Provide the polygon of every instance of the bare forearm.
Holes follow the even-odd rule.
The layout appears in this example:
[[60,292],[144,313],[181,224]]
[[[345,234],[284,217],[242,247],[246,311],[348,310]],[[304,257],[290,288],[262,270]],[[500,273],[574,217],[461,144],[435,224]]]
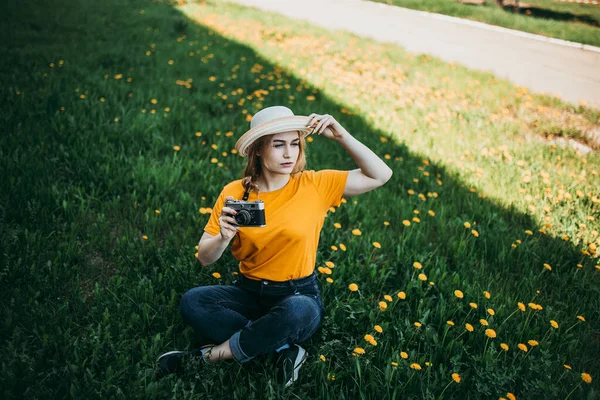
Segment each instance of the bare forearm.
[[230,240],[224,239],[220,233],[217,237],[205,238],[199,242],[198,253],[198,259],[203,267],[211,264],[218,260],[222,255],[225,250],[229,244]]
[[384,182],[390,179],[393,172],[384,161],[365,145],[363,144],[351,135],[344,129],[341,137],[335,138],[341,145],[352,157],[362,171],[364,175],[376,180]]

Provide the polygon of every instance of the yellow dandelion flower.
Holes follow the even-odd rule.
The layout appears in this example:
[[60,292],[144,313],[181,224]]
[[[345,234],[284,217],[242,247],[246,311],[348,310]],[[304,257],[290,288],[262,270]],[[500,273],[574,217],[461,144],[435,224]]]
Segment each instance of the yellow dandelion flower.
[[505,351],[508,351],[509,350],[509,346],[505,343],[501,343],[500,347]]
[[330,261],[326,261],[325,263],[328,268],[334,268],[335,264],[334,263]]
[[435,212],[431,210],[429,210],[428,213],[430,216],[435,216]]
[[377,346],[377,341],[374,339],[370,340],[369,339],[369,343],[373,346]]
[[383,301],[382,301],[377,304],[379,304],[379,308],[382,312],[383,311],[387,309],[387,303]]
[[156,214],[160,214],[162,212],[160,210],[156,209],[155,212]]
[[428,367],[432,366],[431,365],[431,363],[429,362],[425,362],[425,365]]
[[403,300],[406,299],[406,295],[405,292],[401,291],[397,294],[397,296],[398,298]]
[[528,344],[533,347],[537,346],[539,343],[535,340],[528,340]]
[[480,324],[484,326],[488,326],[489,325],[487,321],[488,320],[482,319],[480,319]]
[[459,290],[455,290],[454,293],[456,297],[462,299],[464,296],[463,292]]
[[475,237],[479,237],[479,235],[478,231],[474,230],[471,231],[471,232]]
[[412,363],[410,366],[411,369],[420,370],[422,369],[420,365],[417,363]]
[[404,352],[401,352],[400,355],[402,359],[408,359],[409,356],[408,353]]
[[408,226],[412,225],[411,224],[410,221],[406,220],[403,220],[403,225]]
[[418,275],[418,277],[421,281],[425,281],[427,280],[427,276],[424,274],[422,273]]
[[352,232],[352,234],[356,236],[360,236],[361,235],[361,231],[358,229],[353,229]]
[[568,370],[572,370],[572,367],[570,365],[564,364],[564,368]]
[[144,240],[148,240],[148,236],[146,235],[144,235],[142,236]]
[[455,326],[454,322],[450,320],[449,321],[448,319],[447,324],[451,326]]
[[577,316],[577,320],[578,319],[581,321],[585,322],[585,318],[581,315]]
[[526,310],[526,308],[524,304],[525,303],[520,302],[518,304],[518,308],[523,312],[527,311]]
[[452,375],[452,379],[457,383],[460,383],[461,382],[461,378],[459,374],[457,373],[453,373]]
[[176,151],[179,151],[180,150],[180,146],[175,145],[174,147],[173,145],[173,149]]
[[342,227],[341,224],[336,222],[335,224],[334,222],[334,227],[338,229],[340,229]]
[[413,267],[417,269],[421,269],[422,268],[422,264],[418,262],[415,262],[413,265]]
[[529,235],[533,235],[533,232],[530,230],[525,230],[525,233]]
[[327,279],[326,277],[326,281],[329,283],[333,283],[334,280],[332,278],[328,277]]
[[354,283],[352,283],[348,286],[349,288],[349,290],[353,291],[357,291],[358,289],[358,285]]
[[510,392],[509,391],[506,395],[509,400],[516,400],[516,399],[515,395]]
[[465,228],[468,229],[472,226],[471,225],[469,222],[465,222],[464,225]]
[[384,295],[385,300],[389,301],[387,302],[392,302],[393,300],[393,298],[389,295]]
[[391,365],[395,367],[396,366],[398,366],[398,363],[392,361],[391,364]]
[[519,349],[525,352],[527,352],[528,349],[526,345],[521,343],[519,343],[518,346]]
[[367,333],[364,337],[364,338],[366,341],[370,341],[374,340],[374,337],[372,335],[368,334]]
[[338,247],[334,245],[332,245],[331,248],[333,251],[337,251],[338,249]]
[[221,276],[220,273],[216,272],[215,271],[212,275],[213,277],[218,279],[222,277]]
[[490,338],[496,338],[496,332],[492,329],[486,329],[485,332],[486,336],[488,336]]
[[590,374],[586,373],[581,373],[581,377],[582,379],[585,383],[590,384],[592,382],[592,378]]
[[387,221],[385,221],[383,222],[384,226],[388,226],[391,224]]
[[342,251],[346,251],[346,246],[342,243],[340,243],[340,246],[339,246]]
[[382,331],[383,331],[381,326],[379,325],[375,325],[374,327],[375,331],[379,332],[377,333],[382,333]]
[[466,330],[470,332],[473,332],[474,329],[472,325],[468,323],[466,323],[465,326]]
[[554,320],[550,320],[550,324],[553,328],[557,329],[559,326],[559,324]]
[[488,291],[484,291],[483,293],[485,298],[488,299],[492,298],[491,297],[491,295]]
[[477,309],[478,307],[478,305],[476,303],[472,302],[468,304],[470,305],[470,307],[474,309]]
[[545,268],[546,269],[550,271],[552,270],[552,268],[549,264],[545,263],[543,264]]
[[421,323],[417,321],[418,322],[414,322],[414,326],[418,328],[419,328],[423,325]]
[[324,355],[320,355],[320,357],[321,361],[325,362],[326,360],[325,356]]
[[495,315],[495,311],[491,308],[488,308],[487,310],[488,314],[492,315],[493,316]]
[[365,352],[365,350],[364,349],[360,347],[356,347],[353,352],[353,356],[354,355],[364,354]]
[[379,249],[380,247],[381,249],[381,244],[378,242],[373,242],[373,245],[374,247]]

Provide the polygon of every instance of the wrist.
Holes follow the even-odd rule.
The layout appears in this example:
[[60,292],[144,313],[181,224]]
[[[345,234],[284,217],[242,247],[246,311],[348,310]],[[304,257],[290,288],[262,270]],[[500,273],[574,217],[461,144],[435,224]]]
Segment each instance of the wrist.
[[343,128],[341,129],[336,131],[339,132],[339,136],[337,135],[334,136],[334,139],[339,142],[344,142],[342,141],[348,140],[349,136],[350,137],[352,136]]

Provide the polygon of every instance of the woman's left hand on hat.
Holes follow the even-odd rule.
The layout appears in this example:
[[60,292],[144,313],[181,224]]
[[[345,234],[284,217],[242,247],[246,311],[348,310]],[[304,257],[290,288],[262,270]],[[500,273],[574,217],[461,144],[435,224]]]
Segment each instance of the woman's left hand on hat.
[[330,139],[339,139],[343,137],[346,131],[339,122],[336,121],[332,115],[326,114],[322,115],[314,113],[308,116],[308,121],[307,126],[314,127],[313,131],[310,133],[312,134],[316,133]]

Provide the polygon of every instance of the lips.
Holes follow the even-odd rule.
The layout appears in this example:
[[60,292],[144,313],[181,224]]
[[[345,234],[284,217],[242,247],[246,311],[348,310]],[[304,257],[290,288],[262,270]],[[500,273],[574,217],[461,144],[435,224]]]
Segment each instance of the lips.
[[293,166],[293,163],[285,163],[280,165],[282,165],[282,166],[286,167]]

